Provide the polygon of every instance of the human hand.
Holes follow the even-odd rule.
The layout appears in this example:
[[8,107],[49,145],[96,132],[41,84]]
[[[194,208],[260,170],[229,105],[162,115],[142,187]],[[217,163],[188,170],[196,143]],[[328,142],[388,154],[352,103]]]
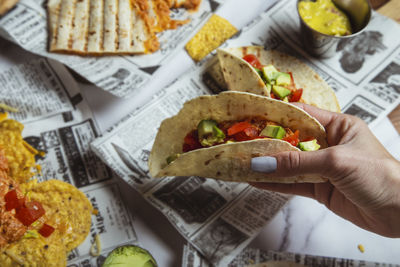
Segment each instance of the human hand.
[[400,237],[400,163],[392,157],[376,138],[363,121],[353,116],[325,111],[312,106],[299,103],[297,105],[316,118],[326,128],[328,148],[310,152],[298,151],[282,152],[269,157],[253,158],[251,167],[256,171],[262,171],[270,173],[272,177],[288,177],[298,175],[319,174],[328,179],[327,183],[299,183],[293,184],[271,183],[249,183],[258,188],[284,193],[300,195],[313,198],[321,203],[340,216],[367,230],[389,237]]

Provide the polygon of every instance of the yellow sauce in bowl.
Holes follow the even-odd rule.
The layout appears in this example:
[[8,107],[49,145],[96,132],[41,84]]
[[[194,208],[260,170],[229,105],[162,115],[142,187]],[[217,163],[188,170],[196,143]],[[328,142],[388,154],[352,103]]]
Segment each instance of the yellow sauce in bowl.
[[298,7],[299,13],[302,18],[307,25],[315,30],[324,34],[336,36],[341,36],[350,35],[352,32],[350,21],[344,12],[340,10],[335,6],[331,0],[316,0],[315,2],[309,1],[303,1],[299,2]]

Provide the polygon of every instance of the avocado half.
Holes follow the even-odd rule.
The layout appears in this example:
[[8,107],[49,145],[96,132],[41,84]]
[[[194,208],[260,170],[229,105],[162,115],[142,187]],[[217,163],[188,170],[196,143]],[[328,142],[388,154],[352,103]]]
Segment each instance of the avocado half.
[[146,250],[140,247],[132,245],[128,245],[124,246],[116,248],[110,252],[102,266],[103,267],[157,267],[157,263],[151,254]]

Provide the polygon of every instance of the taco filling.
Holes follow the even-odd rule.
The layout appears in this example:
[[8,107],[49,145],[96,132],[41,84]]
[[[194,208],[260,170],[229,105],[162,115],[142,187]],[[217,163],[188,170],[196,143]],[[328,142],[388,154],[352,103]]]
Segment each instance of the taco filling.
[[[279,139],[285,141],[298,148],[304,151],[313,151],[318,150],[320,147],[315,137],[308,137],[300,141],[300,134],[299,130],[293,130],[287,127],[282,126],[275,122],[255,117],[240,121],[227,121],[217,122],[211,119],[201,120],[196,129],[192,130],[185,136],[182,149],[183,153],[203,148],[222,144],[246,141],[257,139]],[[178,158],[180,154],[175,154],[168,157],[166,162],[169,164],[177,158]]]
[[303,93],[303,89],[297,89],[294,82],[293,76],[291,72],[281,72],[276,68],[272,65],[262,65],[257,57],[253,54],[247,54],[242,58],[247,62],[255,69],[263,81],[269,93],[271,98],[281,100],[287,102],[299,102]]

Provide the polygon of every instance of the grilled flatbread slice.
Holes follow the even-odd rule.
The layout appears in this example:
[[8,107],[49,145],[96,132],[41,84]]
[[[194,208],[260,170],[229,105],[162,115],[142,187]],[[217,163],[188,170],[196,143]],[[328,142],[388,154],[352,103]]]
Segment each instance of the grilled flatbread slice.
[[127,0],[108,0],[102,1],[78,0],[49,0],[48,4],[48,8],[51,42],[50,40],[50,52],[63,52],[87,55],[116,54],[127,54],[144,53],[154,51],[158,49],[158,42],[154,42],[155,33],[150,30],[151,19],[148,14],[142,11],[135,1]]
[[78,0],[49,0],[48,4],[50,47],[51,52],[71,53],[75,54],[86,55],[123,54],[137,54],[155,52],[159,47],[159,43],[155,33],[161,32],[167,29],[174,29],[190,20],[179,21],[170,19],[170,8],[183,6],[188,9],[195,9],[200,5],[200,0],[173,1],[145,0],[106,0],[102,1]]

